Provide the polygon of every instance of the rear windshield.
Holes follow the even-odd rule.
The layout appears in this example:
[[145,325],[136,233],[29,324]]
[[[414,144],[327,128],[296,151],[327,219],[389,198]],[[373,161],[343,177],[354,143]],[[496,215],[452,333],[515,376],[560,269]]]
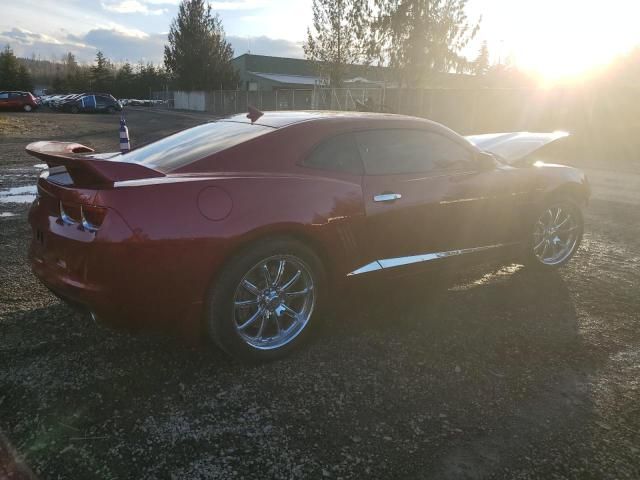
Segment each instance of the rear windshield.
[[218,152],[274,130],[265,126],[223,121],[218,121],[205,124],[182,131],[122,155],[121,160],[133,163],[137,163],[165,173],[170,172]]

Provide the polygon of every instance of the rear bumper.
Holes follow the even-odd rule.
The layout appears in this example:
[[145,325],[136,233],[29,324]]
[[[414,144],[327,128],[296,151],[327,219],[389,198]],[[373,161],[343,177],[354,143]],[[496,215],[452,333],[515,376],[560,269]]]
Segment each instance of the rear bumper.
[[60,265],[53,265],[47,262],[41,257],[30,254],[31,267],[34,274],[45,286],[57,294],[75,303],[81,304],[89,308],[100,304],[100,300],[106,293],[104,288],[74,278],[67,273],[63,271]]
[[96,234],[79,231],[76,226],[61,224],[36,201],[30,212],[29,219],[33,232],[29,255],[32,272],[46,287],[65,300],[90,312],[102,323],[115,328],[133,332],[145,331],[167,333],[192,341],[198,341],[202,333],[203,298],[201,292],[206,291],[206,280],[200,279],[201,284],[186,282],[172,273],[180,266],[171,264],[171,255],[166,255],[162,246],[151,243],[141,243],[134,238],[133,233],[123,236],[115,226],[120,220],[117,214],[104,225],[109,231],[102,231],[104,238],[96,238]]
[[[30,257],[32,271],[45,287],[77,309],[88,312],[101,323],[113,328],[130,332],[157,332],[175,335],[192,342],[199,342],[202,333],[203,302],[159,294],[154,291],[153,284],[145,285],[137,285],[129,282],[126,269],[122,270],[120,282],[113,286],[109,278],[86,280],[68,271],[63,264],[46,259],[33,252],[32,246]],[[119,259],[113,257],[104,261],[117,264]],[[153,278],[153,268],[149,268],[148,273]]]

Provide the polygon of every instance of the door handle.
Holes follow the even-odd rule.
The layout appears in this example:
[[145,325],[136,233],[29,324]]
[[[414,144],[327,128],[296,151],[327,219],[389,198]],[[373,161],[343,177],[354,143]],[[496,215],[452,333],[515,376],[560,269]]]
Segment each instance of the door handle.
[[383,193],[381,194],[375,195],[373,198],[375,202],[392,202],[401,198],[402,198],[402,195],[398,193]]

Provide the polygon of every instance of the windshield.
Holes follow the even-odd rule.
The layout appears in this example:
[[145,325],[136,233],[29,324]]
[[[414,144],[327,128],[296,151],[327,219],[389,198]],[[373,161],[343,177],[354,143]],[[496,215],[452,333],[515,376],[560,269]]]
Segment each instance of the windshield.
[[274,130],[270,127],[225,121],[218,121],[205,124],[182,131],[132,151],[123,155],[121,160],[132,163],[137,163],[162,172],[167,173],[223,150]]

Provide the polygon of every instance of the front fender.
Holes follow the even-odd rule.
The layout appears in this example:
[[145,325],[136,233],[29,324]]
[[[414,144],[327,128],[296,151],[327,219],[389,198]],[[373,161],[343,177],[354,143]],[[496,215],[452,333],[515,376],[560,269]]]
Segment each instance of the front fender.
[[586,174],[577,168],[562,165],[542,163],[538,162],[532,168],[536,169],[540,188],[543,193],[543,200],[547,200],[549,197],[560,194],[568,194],[581,204],[586,205],[591,195],[591,189]]

